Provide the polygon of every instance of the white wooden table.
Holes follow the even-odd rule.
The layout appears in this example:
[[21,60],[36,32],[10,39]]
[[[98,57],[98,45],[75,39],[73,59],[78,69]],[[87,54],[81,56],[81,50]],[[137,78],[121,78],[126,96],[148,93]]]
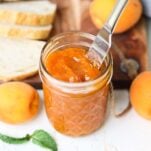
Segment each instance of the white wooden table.
[[[110,112],[110,114],[102,128],[101,128],[93,134],[82,137],[74,138],[68,136],[62,135],[54,130],[50,123],[49,123],[45,113],[44,107],[43,105],[37,117],[31,121],[25,124],[14,126],[16,125],[8,125],[0,122],[0,132],[13,136],[21,137],[28,133],[32,133],[35,129],[43,129],[47,131],[56,139],[58,146],[59,151],[151,151],[151,122],[144,119],[137,115],[135,111],[132,109],[126,114],[120,118],[115,118]],[[4,143],[0,141],[0,151],[45,151],[46,149],[41,148],[31,143],[27,143],[22,145],[9,145]],[[128,97],[128,91],[126,90],[115,91],[116,100],[121,101],[127,101]],[[42,91],[38,91],[41,97],[41,101],[43,102]]]

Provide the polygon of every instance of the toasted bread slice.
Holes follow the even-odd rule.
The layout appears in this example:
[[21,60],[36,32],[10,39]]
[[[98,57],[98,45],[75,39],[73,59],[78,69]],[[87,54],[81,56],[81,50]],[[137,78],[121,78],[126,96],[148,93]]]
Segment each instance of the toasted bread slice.
[[0,36],[11,37],[17,37],[21,38],[34,39],[43,40],[47,39],[52,28],[52,25],[42,26],[30,26],[20,25],[8,24],[0,23]]
[[45,42],[41,41],[32,40],[22,39],[6,38],[0,37],[0,81],[4,81],[17,80],[24,79],[35,74],[38,70],[39,62],[41,51],[43,47],[45,44]]
[[6,3],[1,3],[0,6],[0,21],[7,23],[10,23],[22,25],[30,25],[34,26],[47,25],[51,24],[53,20],[55,13],[56,9],[56,5],[47,0],[37,0],[33,1],[25,1]]

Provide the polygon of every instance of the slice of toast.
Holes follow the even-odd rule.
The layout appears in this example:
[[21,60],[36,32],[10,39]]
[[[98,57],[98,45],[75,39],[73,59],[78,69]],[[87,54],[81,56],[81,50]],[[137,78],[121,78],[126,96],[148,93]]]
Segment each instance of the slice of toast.
[[20,25],[8,24],[0,23],[0,36],[9,37],[14,37],[23,38],[32,39],[43,40],[47,39],[49,35],[52,28],[52,25],[42,26],[30,26]]
[[24,39],[20,39],[8,38],[0,37],[0,81],[20,80],[23,79],[24,79],[37,73],[38,69],[40,56],[41,52],[42,49],[45,44],[46,43],[42,41],[30,40]]
[[34,1],[24,1],[5,3],[1,3],[0,6],[0,21],[2,22],[14,24],[25,25],[39,26],[42,25],[48,25],[52,23],[55,14],[56,8],[56,4],[49,2],[51,1],[45,0],[36,0]]

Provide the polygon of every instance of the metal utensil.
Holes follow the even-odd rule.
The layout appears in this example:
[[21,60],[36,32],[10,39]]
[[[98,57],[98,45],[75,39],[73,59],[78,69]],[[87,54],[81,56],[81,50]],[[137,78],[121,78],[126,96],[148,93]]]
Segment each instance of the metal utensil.
[[106,57],[108,53],[109,49],[111,46],[112,33],[113,33],[115,26],[120,16],[126,5],[128,1],[129,0],[118,0],[116,5],[113,11],[111,16],[110,16],[108,20],[105,24],[103,28],[98,32],[94,41],[89,49],[87,53],[88,58],[93,61],[93,64],[99,68],[100,68],[102,63]]

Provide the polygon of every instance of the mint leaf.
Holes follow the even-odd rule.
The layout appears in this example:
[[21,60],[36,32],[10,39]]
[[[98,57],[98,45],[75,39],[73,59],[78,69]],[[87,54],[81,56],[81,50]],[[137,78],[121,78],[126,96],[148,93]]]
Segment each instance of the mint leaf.
[[42,130],[38,130],[34,131],[35,132],[31,135],[32,141],[33,143],[41,146],[45,148],[50,149],[53,151],[57,151],[58,149],[57,150],[57,145],[55,141],[46,131]]
[[34,131],[32,135],[27,134],[25,137],[18,138],[5,135],[0,133],[0,140],[2,140],[4,142],[11,144],[22,144],[27,142],[31,140],[32,140],[33,143],[43,147],[51,150],[52,151],[57,151],[58,149],[57,150],[57,145],[55,141],[46,131],[42,130],[37,130],[35,131]]
[[25,137],[19,138],[11,137],[0,133],[0,140],[2,140],[4,142],[11,144],[22,144],[28,142],[30,139],[30,135],[27,134]]

